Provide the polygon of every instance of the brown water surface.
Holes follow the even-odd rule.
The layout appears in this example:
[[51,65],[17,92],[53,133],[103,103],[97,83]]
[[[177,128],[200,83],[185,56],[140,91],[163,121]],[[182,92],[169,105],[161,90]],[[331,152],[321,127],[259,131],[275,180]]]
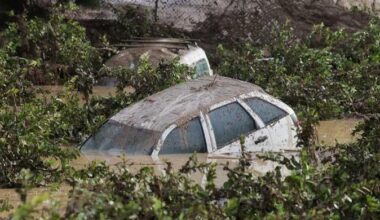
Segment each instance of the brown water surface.
[[358,135],[354,136],[352,136],[352,132],[353,132],[355,128],[361,121],[360,119],[350,118],[346,119],[341,119],[335,120],[321,121],[317,127],[317,134],[318,140],[316,141],[320,144],[331,146],[335,145],[335,143],[338,143],[345,144],[354,142],[358,137]]
[[[124,161],[128,168],[134,174],[144,167],[152,167],[157,175],[164,175],[164,170],[167,166],[166,162],[170,162],[174,171],[178,171],[188,160],[191,154],[171,155],[166,155],[159,158],[153,158],[149,156],[127,156],[129,155],[120,156],[93,152],[84,154],[71,163],[74,167],[79,169],[84,167],[92,161],[104,161],[112,167],[116,167],[116,165]],[[29,201],[35,197],[44,193],[48,193],[51,195],[51,199],[60,201],[60,213],[64,213],[65,207],[67,206],[69,199],[69,193],[72,188],[66,184],[64,184],[57,189],[52,190],[47,187],[34,188],[29,191],[27,199]],[[199,162],[210,163],[217,163],[216,172],[217,174],[216,185],[220,187],[227,179],[227,172],[223,168],[229,163],[228,167],[233,168],[238,164],[238,158],[211,158],[206,154],[198,154],[197,157]],[[252,175],[259,176],[275,168],[278,164],[274,162],[259,160],[253,154],[252,163],[247,172],[252,172]],[[16,207],[22,204],[20,198],[15,189],[0,189],[0,199],[8,200],[14,207]],[[205,184],[206,178],[204,174],[199,172],[194,172],[191,176],[195,183],[203,185]],[[12,212],[0,213],[0,218],[8,216]],[[289,172],[284,166],[282,171],[286,176]],[[49,200],[44,206],[48,205],[53,201]]]
[[[49,194],[49,200],[48,200],[40,206],[38,206],[39,209],[51,207],[52,202],[57,201],[59,202],[58,211],[63,214],[66,207],[69,201],[69,192],[71,188],[68,184],[63,184],[57,188],[53,187],[42,187],[30,189],[27,194],[27,201],[31,201],[34,198],[43,194]],[[14,210],[14,209],[23,204],[20,197],[16,191],[16,189],[0,189],[0,200],[7,200],[14,207],[10,211],[6,212],[0,213],[0,219],[7,218]]]
[[[60,85],[47,85],[45,86],[35,86],[34,88],[39,90],[41,91],[37,96],[41,98],[45,97],[49,99],[50,97],[59,95],[61,93],[65,91],[65,87]],[[104,97],[108,97],[115,96],[117,91],[116,87],[102,86],[94,86],[92,92],[93,93],[89,96],[95,97],[93,96]],[[134,92],[134,90],[132,87],[128,87],[123,90],[126,95]],[[84,99],[84,95],[78,92],[79,97],[80,99],[80,103],[83,104],[85,100]]]

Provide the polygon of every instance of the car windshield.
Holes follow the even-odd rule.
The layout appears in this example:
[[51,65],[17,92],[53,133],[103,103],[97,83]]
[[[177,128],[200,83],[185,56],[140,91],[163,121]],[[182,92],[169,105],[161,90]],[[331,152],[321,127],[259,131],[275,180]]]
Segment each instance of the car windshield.
[[84,143],[81,149],[83,151],[112,151],[124,153],[129,154],[137,154],[150,155],[152,151],[155,144],[160,137],[160,132],[129,126],[112,120],[109,120],[94,134]]

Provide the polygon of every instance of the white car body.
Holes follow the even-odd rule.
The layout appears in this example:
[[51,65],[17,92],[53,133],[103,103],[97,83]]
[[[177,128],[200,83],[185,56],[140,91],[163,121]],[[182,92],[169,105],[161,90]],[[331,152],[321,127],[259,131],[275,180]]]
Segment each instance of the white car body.
[[[255,122],[257,122],[259,129],[245,136],[245,144],[247,152],[262,152],[267,151],[274,152],[297,151],[296,145],[297,141],[296,134],[297,136],[296,127],[291,116],[291,115],[295,116],[294,111],[287,105],[281,101],[269,95],[258,92],[250,92],[252,93],[240,95],[240,97],[231,99],[214,105],[210,108],[209,112],[218,108],[222,107],[231,103],[236,102],[247,111]],[[229,154],[241,154],[241,144],[239,139],[218,149],[209,114],[205,114],[199,111],[199,115],[207,146],[208,153],[212,155]],[[253,97],[262,99],[281,108],[281,109],[286,111],[288,115],[266,126],[263,121],[243,100],[249,98],[255,98]],[[158,156],[161,148],[166,138],[171,131],[178,127],[175,123],[164,131],[157,145],[156,149],[152,152],[152,156]],[[265,138],[267,140],[257,144],[254,143],[261,138]]]
[[111,118],[91,137],[82,145],[82,150],[116,152],[131,154],[142,154],[156,156],[161,154],[200,153],[208,153],[212,155],[241,154],[240,136],[245,136],[246,152],[258,152],[269,151],[274,152],[297,151],[296,146],[297,142],[296,133],[298,122],[294,112],[288,105],[264,92],[261,88],[249,83],[215,75],[214,77],[208,76],[197,79],[190,80],[155,94],[124,109]]
[[198,47],[194,47],[192,46],[184,54],[180,55],[180,59],[179,61],[180,63],[188,66],[195,69],[195,76],[192,78],[196,78],[207,75],[212,76],[213,72],[211,68],[207,57],[205,52],[202,48]]
[[130,42],[126,44],[114,45],[124,49],[109,59],[105,64],[107,67],[119,67],[123,66],[132,69],[138,67],[140,59],[147,58],[151,65],[158,66],[162,60],[169,61],[179,58],[179,63],[189,66],[195,70],[195,74],[188,78],[195,78],[203,76],[212,76],[213,72],[211,68],[205,51],[194,43],[190,41],[181,39],[165,38],[147,38],[149,39],[134,40],[130,40]]

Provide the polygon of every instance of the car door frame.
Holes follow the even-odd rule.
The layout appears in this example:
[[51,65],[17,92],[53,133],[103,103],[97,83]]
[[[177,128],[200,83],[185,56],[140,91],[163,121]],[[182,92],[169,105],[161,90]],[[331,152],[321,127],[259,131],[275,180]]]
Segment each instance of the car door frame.
[[[212,145],[209,130],[206,123],[205,116],[201,110],[199,113],[199,114],[194,116],[187,120],[186,121],[185,123],[188,123],[195,118],[199,117],[203,133],[206,143],[207,148],[207,152],[210,152],[211,148],[212,150]],[[172,131],[176,128],[180,126],[181,125],[176,124],[172,124],[166,128],[162,134],[151,154],[152,157],[158,157],[160,151],[167,137],[170,133]]]
[[[247,112],[254,121],[258,127],[256,131],[262,129],[267,129],[267,126],[257,114],[245,103],[244,99],[251,98],[259,98],[272,104],[286,111],[289,115],[294,112],[291,108],[284,103],[270,96],[260,92],[253,91],[249,93],[240,95],[239,97],[226,100],[222,102],[212,105],[205,113],[204,110],[200,111],[199,114],[192,117],[186,122],[188,122],[197,117],[199,117],[201,123],[202,129],[206,143],[208,153],[212,153],[218,150],[217,147],[215,135],[213,129],[209,115],[209,112],[226,105],[231,103],[236,102]],[[176,124],[172,124],[165,129],[152,152],[151,157],[157,157],[164,142],[166,138],[170,133],[173,130],[179,126]],[[270,143],[272,143],[272,136],[268,130],[269,137],[268,138]]]
[[[288,105],[277,99],[267,94],[263,93],[256,92],[252,92],[250,93],[241,95],[239,98],[244,102],[245,99],[253,98],[257,98],[269,103],[286,112],[287,114],[286,116],[282,118],[267,125],[263,124],[268,130],[271,137],[273,140],[273,133],[270,128],[281,120],[288,120],[288,125],[291,130],[292,130],[289,135],[287,147],[281,147],[277,149],[277,151],[282,152],[285,151],[298,151],[300,150],[296,148],[296,144],[298,140],[297,136],[296,138],[297,133],[296,129],[297,129],[291,121],[291,116],[289,115],[295,114],[294,110],[289,107]],[[276,151],[274,148],[272,152]],[[276,148],[277,147],[273,145],[273,147],[275,147]]]
[[[256,130],[249,133],[250,134],[251,134],[258,131],[259,130],[266,129],[266,127],[264,123],[260,117],[239,97],[238,98],[234,98],[226,100],[217,104],[213,105],[208,109],[207,113],[204,113],[206,124],[209,130],[210,139],[211,143],[211,151],[209,151],[209,153],[213,153],[219,150],[221,150],[217,148],[217,145],[214,131],[210,118],[209,113],[214,110],[222,107],[235,102],[239,104],[248,114],[256,124],[257,128]],[[269,134],[268,135],[268,140],[270,144],[271,142],[271,138]],[[228,145],[224,146],[227,147]],[[222,149],[225,147],[221,148]]]

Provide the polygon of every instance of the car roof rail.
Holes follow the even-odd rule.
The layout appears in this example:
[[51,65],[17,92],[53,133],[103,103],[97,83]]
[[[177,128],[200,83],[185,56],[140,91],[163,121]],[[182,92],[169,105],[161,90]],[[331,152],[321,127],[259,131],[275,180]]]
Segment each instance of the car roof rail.
[[191,46],[197,46],[197,41],[199,41],[200,40],[192,39],[170,38],[132,38],[134,39],[122,40],[120,41],[124,43],[122,43],[113,45],[113,46],[120,47],[134,48],[155,47],[173,49],[187,49]]

